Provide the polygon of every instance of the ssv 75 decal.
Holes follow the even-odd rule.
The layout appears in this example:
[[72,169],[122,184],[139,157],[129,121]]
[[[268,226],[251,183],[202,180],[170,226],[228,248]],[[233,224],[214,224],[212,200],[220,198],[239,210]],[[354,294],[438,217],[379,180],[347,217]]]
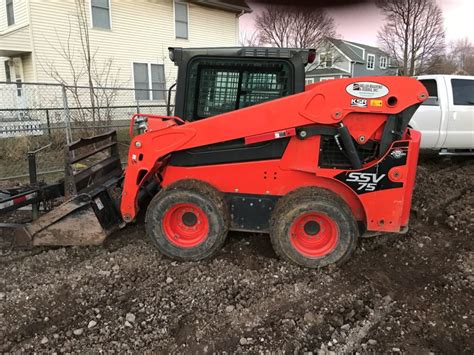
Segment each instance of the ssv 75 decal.
[[380,163],[362,170],[356,171],[347,171],[337,174],[335,178],[349,186],[355,193],[360,194],[368,193],[376,191],[389,189],[398,188],[403,186],[403,182],[396,182],[389,179],[388,174],[393,167],[406,165],[407,159],[407,154],[404,150],[400,153],[402,147],[406,146],[408,143],[402,142],[396,147],[392,148],[390,152],[386,155]]
[[357,191],[363,190],[367,192],[371,191],[375,191],[378,183],[386,176],[386,174],[382,174],[378,176],[376,173],[370,173],[350,172],[345,182],[354,182],[359,184]]

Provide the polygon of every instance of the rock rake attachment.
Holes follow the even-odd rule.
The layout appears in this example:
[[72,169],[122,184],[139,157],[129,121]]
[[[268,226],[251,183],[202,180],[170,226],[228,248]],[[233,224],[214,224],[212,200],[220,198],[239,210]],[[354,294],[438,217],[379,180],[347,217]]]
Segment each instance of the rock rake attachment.
[[[26,206],[31,205],[32,213],[32,221],[27,223],[0,223],[0,229],[9,229],[7,236],[12,237],[13,246],[28,248],[33,246],[50,245],[68,246],[75,245],[97,245],[102,243],[107,236],[122,225],[122,221],[119,210],[119,197],[121,192],[120,188],[123,177],[123,173],[118,149],[116,131],[81,139],[68,145],[65,149],[65,177],[55,184],[40,184],[36,182],[36,173],[35,152],[29,152],[29,161],[30,185],[19,188],[2,190],[0,194],[0,216],[5,215]],[[38,214],[40,205],[46,213]]]

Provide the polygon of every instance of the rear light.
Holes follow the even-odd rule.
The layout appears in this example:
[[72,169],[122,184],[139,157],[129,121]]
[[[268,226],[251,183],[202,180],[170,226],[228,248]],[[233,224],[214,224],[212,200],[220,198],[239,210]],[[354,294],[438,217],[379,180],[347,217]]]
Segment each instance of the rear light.
[[314,49],[310,49],[312,50],[309,50],[308,57],[308,63],[313,63],[316,58],[316,51]]

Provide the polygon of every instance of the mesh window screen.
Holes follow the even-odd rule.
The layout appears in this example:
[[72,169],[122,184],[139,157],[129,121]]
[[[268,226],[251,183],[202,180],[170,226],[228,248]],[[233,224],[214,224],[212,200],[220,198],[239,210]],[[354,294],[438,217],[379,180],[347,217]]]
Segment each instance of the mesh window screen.
[[188,91],[186,106],[186,118],[190,120],[197,120],[282,97],[291,94],[293,89],[291,83],[291,71],[288,63],[281,61],[265,61],[233,59],[231,66],[229,60],[215,59],[198,60],[190,66],[190,84]]
[[201,79],[200,81],[201,91],[198,98],[197,113],[198,117],[207,117],[230,111],[235,109],[237,99],[239,83],[239,71],[224,71],[217,69],[204,69],[201,73]]

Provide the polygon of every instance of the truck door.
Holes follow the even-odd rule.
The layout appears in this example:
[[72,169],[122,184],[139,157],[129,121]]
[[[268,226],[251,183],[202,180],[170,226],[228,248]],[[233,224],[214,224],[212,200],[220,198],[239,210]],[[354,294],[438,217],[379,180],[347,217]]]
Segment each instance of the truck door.
[[415,113],[410,123],[412,127],[422,132],[421,147],[424,148],[436,148],[441,143],[440,134],[442,123],[442,109],[439,95],[444,91],[438,89],[443,83],[442,81],[435,78],[428,78],[419,80],[427,89],[429,97]]
[[448,90],[449,100],[449,111],[447,135],[446,140],[442,147],[453,149],[460,149],[473,148],[474,144],[474,79],[465,78],[452,78],[448,84],[451,88]]

